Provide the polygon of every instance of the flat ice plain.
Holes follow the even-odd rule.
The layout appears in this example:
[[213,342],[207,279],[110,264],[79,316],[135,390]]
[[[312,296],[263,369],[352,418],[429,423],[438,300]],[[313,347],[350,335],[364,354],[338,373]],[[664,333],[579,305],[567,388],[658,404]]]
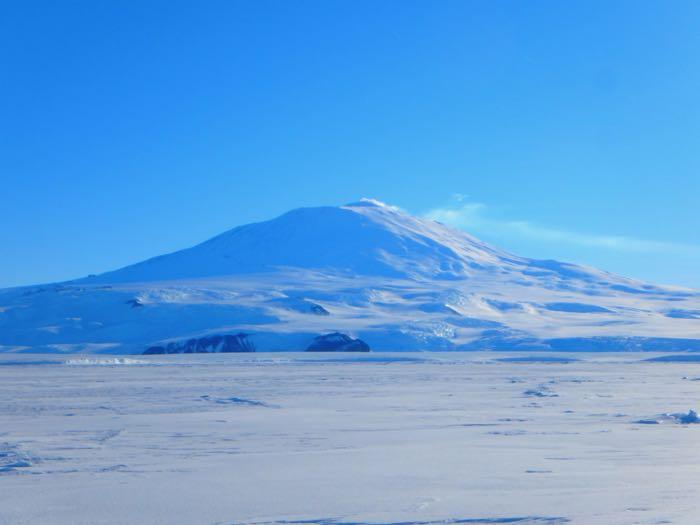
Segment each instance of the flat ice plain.
[[127,524],[212,525],[297,523],[304,524],[486,523],[547,524],[698,524],[700,508],[700,425],[682,424],[663,413],[686,413],[700,404],[700,362],[645,362],[659,354],[545,354],[500,353],[286,354],[155,355],[151,357],[0,355],[0,525],[123,525]]

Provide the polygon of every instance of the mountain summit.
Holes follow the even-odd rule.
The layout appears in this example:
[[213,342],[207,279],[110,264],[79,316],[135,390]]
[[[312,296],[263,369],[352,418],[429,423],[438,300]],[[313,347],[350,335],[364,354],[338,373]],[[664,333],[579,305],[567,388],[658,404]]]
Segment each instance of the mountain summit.
[[366,199],[340,207],[298,208],[272,220],[237,227],[195,246],[103,274],[65,283],[0,291],[0,349],[19,351],[74,351],[139,352],[155,348],[192,351],[304,350],[330,333],[339,341],[356,337],[374,350],[541,349],[621,350],[628,349],[700,349],[700,296],[695,291],[655,286],[583,266],[548,260],[533,260],[509,254],[464,233],[431,220],[418,218],[375,200]]
[[91,282],[127,282],[177,279],[275,271],[290,267],[337,272],[348,275],[367,275],[415,278],[468,278],[471,269],[504,266],[517,259],[495,249],[460,231],[448,228],[433,221],[416,218],[375,200],[364,199],[358,202],[338,207],[320,207],[296,209],[272,220],[237,227],[191,248],[154,258],[94,278]]

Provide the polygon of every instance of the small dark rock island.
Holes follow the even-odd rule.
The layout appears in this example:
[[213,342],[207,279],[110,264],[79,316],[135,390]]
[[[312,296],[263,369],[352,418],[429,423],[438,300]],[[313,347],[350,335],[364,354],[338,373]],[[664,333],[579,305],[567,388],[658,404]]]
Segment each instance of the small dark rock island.
[[207,337],[195,338],[182,342],[172,342],[164,346],[153,346],[147,349],[143,354],[148,355],[188,353],[211,353],[256,352],[255,347],[246,334],[241,333],[232,335],[215,335]]
[[330,334],[322,335],[315,338],[311,344],[307,347],[306,351],[315,352],[369,352],[370,348],[365,342],[359,339],[354,339],[343,333],[336,332]]

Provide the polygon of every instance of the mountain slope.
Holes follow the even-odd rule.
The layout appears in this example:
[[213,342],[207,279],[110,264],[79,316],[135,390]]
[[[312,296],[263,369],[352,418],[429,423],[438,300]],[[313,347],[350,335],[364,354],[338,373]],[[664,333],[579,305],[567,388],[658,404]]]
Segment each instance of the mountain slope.
[[388,350],[500,348],[577,349],[700,348],[700,295],[691,290],[654,286],[583,266],[517,257],[490,246],[465,233],[429,220],[419,219],[376,201],[366,200],[344,206],[297,209],[269,221],[238,227],[196,246],[107,273],[61,284],[0,291],[0,344],[7,351],[88,351],[141,352],[154,345],[200,349],[204,344],[181,345],[182,340],[241,334],[258,350],[304,350],[319,335],[338,332],[362,338],[371,348]]
[[151,259],[83,282],[128,282],[176,279],[273,271],[282,267],[295,267],[353,274],[404,277],[454,278],[467,275],[471,266],[507,264],[509,256],[492,248],[465,234],[432,222],[413,218],[377,201],[366,200],[341,207],[304,208],[291,211],[273,220],[237,227],[194,247]]

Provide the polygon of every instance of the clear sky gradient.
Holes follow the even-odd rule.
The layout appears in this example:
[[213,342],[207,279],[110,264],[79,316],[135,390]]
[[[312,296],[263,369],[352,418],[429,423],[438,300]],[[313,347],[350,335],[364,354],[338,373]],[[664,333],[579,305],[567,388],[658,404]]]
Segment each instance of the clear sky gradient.
[[456,225],[520,255],[580,262],[651,281],[700,287],[700,4],[696,1],[374,1],[36,2],[3,2],[0,31],[0,287],[54,281],[105,271],[197,243],[238,224],[267,219],[295,207],[343,203],[370,196]]

